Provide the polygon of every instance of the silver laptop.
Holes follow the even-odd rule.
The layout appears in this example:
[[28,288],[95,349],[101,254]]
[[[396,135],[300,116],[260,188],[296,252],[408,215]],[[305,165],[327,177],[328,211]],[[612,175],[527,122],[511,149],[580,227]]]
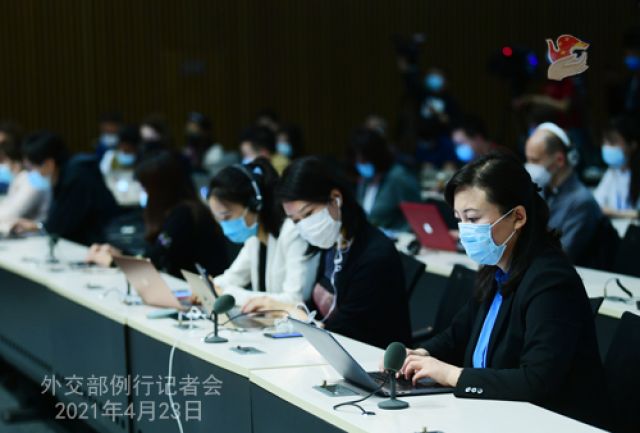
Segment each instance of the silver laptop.
[[[213,306],[217,297],[215,290],[211,287],[201,274],[200,275],[184,270],[180,271],[187,282],[191,290],[199,299],[203,309],[209,317],[213,310]],[[247,315],[242,315],[241,308],[235,306],[225,314],[228,318],[221,318],[221,324],[229,319],[233,326],[237,328],[247,328],[245,329],[263,328],[273,326],[273,319],[252,317]]]
[[177,310],[187,310],[192,305],[184,298],[180,300],[167,284],[149,259],[126,256],[114,256],[114,261],[117,265],[124,273],[128,281],[146,304],[159,307],[168,308],[174,308]]
[[[293,328],[304,336],[307,340],[329,363],[344,378],[345,382],[370,392],[379,389],[386,379],[386,374],[381,372],[366,372],[357,362],[340,344],[331,333],[312,324],[289,318]],[[431,379],[422,379],[414,386],[411,381],[398,377],[396,390],[397,396],[427,395],[453,392],[453,388],[441,386]],[[389,385],[388,382],[376,393],[383,396],[389,396]]]

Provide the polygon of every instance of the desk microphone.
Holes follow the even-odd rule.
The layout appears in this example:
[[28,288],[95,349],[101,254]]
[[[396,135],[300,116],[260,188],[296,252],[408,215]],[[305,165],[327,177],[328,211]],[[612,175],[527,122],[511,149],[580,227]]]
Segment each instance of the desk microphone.
[[217,298],[213,306],[212,315],[214,324],[214,328],[213,335],[206,336],[204,341],[207,343],[223,343],[228,342],[228,339],[218,336],[218,314],[224,314],[235,306],[235,298],[231,295],[225,294]]
[[396,399],[396,374],[403,366],[406,356],[406,348],[401,342],[391,342],[387,348],[384,355],[384,370],[389,375],[390,387],[389,399],[380,402],[377,406],[381,409],[390,410],[395,410],[408,408],[410,406],[407,402]]
[[50,233],[48,242],[49,252],[49,256],[47,262],[51,264],[55,264],[59,263],[59,261],[55,256],[55,249],[59,241],[59,236],[55,234],[51,234]]

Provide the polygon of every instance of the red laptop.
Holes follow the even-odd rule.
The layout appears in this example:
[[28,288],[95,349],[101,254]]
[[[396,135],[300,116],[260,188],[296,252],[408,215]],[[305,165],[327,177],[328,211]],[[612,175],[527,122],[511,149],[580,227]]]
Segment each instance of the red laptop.
[[400,206],[409,224],[423,247],[431,249],[450,251],[457,252],[457,243],[450,234],[449,230],[436,205],[430,204],[403,202]]

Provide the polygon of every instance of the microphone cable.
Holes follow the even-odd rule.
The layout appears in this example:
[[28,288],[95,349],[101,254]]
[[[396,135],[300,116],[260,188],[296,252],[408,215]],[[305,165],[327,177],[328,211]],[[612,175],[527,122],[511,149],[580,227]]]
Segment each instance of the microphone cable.
[[384,381],[374,390],[367,395],[359,399],[341,403],[337,404],[333,406],[333,410],[336,410],[341,407],[346,406],[352,406],[356,407],[361,410],[361,415],[376,415],[376,413],[372,411],[368,411],[358,404],[370,398],[384,387],[388,381],[389,375],[386,375]]
[[171,392],[171,383],[173,363],[174,356],[175,352],[179,339],[176,339],[171,349],[169,357],[168,373],[166,386],[165,387],[165,392],[167,393],[170,404],[171,409],[176,420],[178,427],[180,433],[184,433],[182,423],[180,418],[175,408]]
[[[604,298],[613,301],[627,303],[633,300],[633,293],[627,288],[623,285],[619,278],[613,277],[606,281],[604,288]],[[608,288],[609,284],[615,280],[617,286],[631,299],[627,299],[619,296],[612,296],[608,295]]]

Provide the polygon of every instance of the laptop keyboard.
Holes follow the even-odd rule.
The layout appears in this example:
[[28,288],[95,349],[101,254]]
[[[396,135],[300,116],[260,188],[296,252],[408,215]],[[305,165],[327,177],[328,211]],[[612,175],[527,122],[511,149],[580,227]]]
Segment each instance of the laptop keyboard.
[[[404,376],[399,376],[401,377],[396,378],[396,389],[399,391],[406,391],[411,390],[417,388],[421,388],[434,387],[438,386],[436,382],[430,379],[425,379],[421,380],[414,386],[411,380],[404,379]],[[377,372],[369,372],[370,377],[377,383],[381,384],[386,381],[387,383],[385,387],[389,385],[389,382],[387,373]]]

